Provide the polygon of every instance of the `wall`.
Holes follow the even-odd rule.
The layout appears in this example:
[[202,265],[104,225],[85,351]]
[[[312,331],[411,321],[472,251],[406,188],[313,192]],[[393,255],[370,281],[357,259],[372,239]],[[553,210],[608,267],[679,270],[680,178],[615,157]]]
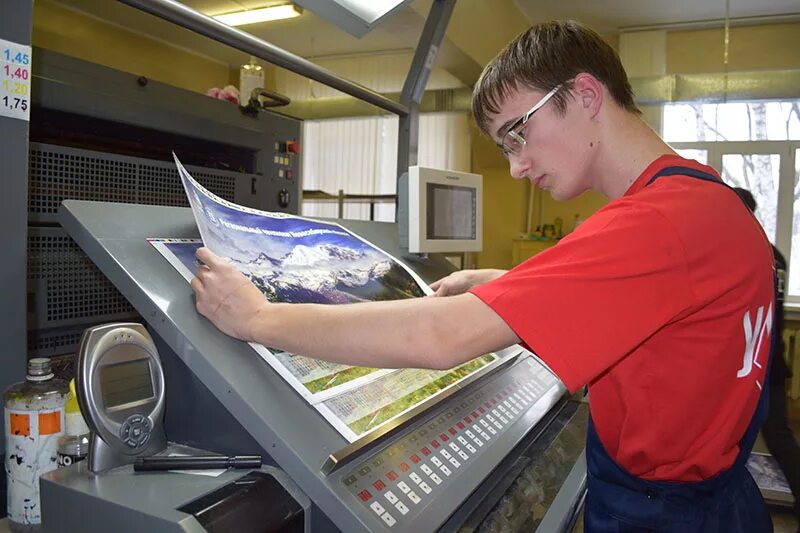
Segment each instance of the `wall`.
[[484,176],[484,191],[483,252],[473,254],[474,265],[470,264],[464,266],[480,268],[511,268],[511,241],[524,231],[530,187],[529,180],[516,180],[510,177],[508,163],[492,140],[481,133],[471,119],[472,151],[472,171]]
[[[557,218],[561,218],[563,225],[563,229],[564,235],[574,229],[574,223],[575,215],[578,214],[583,221],[599,209],[608,203],[608,200],[603,196],[593,191],[589,191],[571,200],[559,202],[552,199],[549,193],[542,191],[536,191],[540,194],[544,194],[542,214],[543,223],[550,224]],[[534,217],[533,225],[535,230],[538,218]]]
[[230,77],[228,66],[224,64],[135,33],[93,17],[72,10],[49,0],[35,0],[34,5],[33,28],[33,45],[127,72],[186,89],[203,93],[210,87],[220,87],[226,85]]
[[[754,26],[730,27],[728,71],[734,71],[795,69],[800,67],[800,23],[789,23]],[[713,29],[690,31],[668,32],[666,42],[666,68],[668,74],[679,74],[720,72],[724,70],[724,29]]]
[[[413,52],[395,52],[382,54],[362,55],[316,59],[314,63],[352,81],[382,94],[399,93],[402,89],[413,59]],[[270,87],[294,100],[311,100],[346,96],[337,90],[284,69],[270,65],[265,65],[265,86]],[[425,88],[432,90],[463,87],[463,83],[441,68],[433,68]]]

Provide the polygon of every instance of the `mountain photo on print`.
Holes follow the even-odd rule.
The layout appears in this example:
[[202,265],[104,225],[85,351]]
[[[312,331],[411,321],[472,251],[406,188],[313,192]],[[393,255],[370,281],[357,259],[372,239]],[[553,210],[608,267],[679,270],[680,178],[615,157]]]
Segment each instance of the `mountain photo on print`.
[[424,296],[425,292],[411,273],[385,252],[352,234],[340,225],[285,214],[258,211],[233,204],[215,196],[196,183],[187,173],[183,178],[204,244],[216,254],[226,258],[243,273],[273,302],[339,304],[366,301],[394,300]]

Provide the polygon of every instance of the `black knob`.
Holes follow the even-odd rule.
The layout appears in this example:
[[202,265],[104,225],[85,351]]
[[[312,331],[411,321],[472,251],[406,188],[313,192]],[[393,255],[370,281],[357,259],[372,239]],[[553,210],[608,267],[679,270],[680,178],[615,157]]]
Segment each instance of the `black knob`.
[[143,76],[139,76],[137,80],[137,84],[142,87],[145,87],[148,83],[149,79]]
[[290,203],[290,192],[286,189],[281,189],[278,194],[278,203],[281,208],[287,208]]

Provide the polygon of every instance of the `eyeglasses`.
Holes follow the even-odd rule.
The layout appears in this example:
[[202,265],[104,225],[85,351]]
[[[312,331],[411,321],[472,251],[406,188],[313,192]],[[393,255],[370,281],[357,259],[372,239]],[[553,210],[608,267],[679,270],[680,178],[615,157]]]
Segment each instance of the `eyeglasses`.
[[524,132],[526,124],[532,115],[543,106],[556,94],[563,84],[559,84],[538,101],[532,108],[513,123],[507,130],[502,138],[502,142],[497,144],[502,150],[505,157],[512,155],[518,155],[523,147],[526,145],[526,141]]

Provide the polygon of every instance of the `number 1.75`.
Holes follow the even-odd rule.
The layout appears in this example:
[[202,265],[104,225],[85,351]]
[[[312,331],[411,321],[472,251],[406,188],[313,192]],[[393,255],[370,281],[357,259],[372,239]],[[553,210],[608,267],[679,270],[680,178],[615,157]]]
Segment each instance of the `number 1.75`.
[[28,104],[27,100],[19,98],[13,97],[4,96],[2,99],[3,104],[6,108],[13,109],[19,109],[23,111],[27,111]]

